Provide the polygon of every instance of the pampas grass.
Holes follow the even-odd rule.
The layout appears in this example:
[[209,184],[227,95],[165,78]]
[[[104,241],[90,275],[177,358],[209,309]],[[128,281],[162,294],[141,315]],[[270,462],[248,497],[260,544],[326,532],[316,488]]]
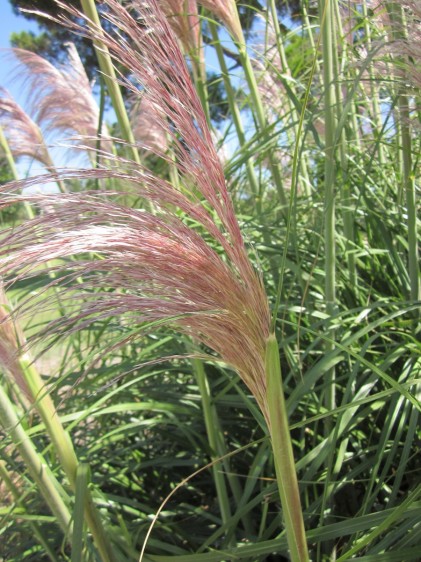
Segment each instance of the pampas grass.
[[[32,219],[1,231],[0,268],[7,292],[0,317],[2,378],[3,470],[29,474],[21,486],[30,499],[28,515],[48,507],[50,520],[36,524],[34,538],[23,538],[27,521],[14,519],[13,504],[6,509],[6,545],[20,535],[18,561],[29,552],[57,559],[139,560],[190,562],[236,560],[345,560],[358,555],[368,559],[417,559],[420,488],[415,460],[418,417],[419,351],[417,237],[419,231],[414,174],[419,142],[413,132],[415,98],[407,97],[401,63],[412,58],[381,49],[378,40],[386,23],[366,20],[367,8],[348,10],[346,29],[342,31],[340,6],[330,0],[318,13],[305,11],[299,28],[286,34],[277,20],[274,0],[256,24],[266,46],[257,48],[258,68],[243,32],[235,2],[108,1],[102,17],[109,21],[104,32],[93,1],[82,0],[83,14],[61,2],[58,20],[94,42],[123,138],[111,147],[96,143],[100,117],[94,110],[86,117],[91,125],[84,144],[96,166],[85,170],[64,169],[1,187],[0,208],[22,202],[34,209]],[[214,146],[201,37],[215,48],[230,112],[224,127],[232,155],[222,162]],[[44,85],[53,82],[37,68],[33,71],[38,111],[52,94]],[[53,180],[60,180],[70,192],[51,195],[23,190]],[[48,368],[28,355],[41,347],[53,358]],[[43,124],[53,124],[62,107],[45,105]],[[292,44],[306,45],[311,54],[298,60]],[[385,80],[378,74],[380,56],[392,71]],[[131,123],[119,88],[122,84],[129,93]],[[234,51],[235,71],[243,79],[240,93],[228,55]],[[70,130],[59,117],[55,129],[66,135]],[[49,465],[43,479],[38,478],[40,463]],[[233,37],[227,48],[226,35],[214,17]],[[267,77],[274,108],[268,108]],[[27,324],[36,335],[26,342]],[[58,525],[55,540],[50,535],[55,521]],[[410,31],[403,17],[400,30]],[[17,494],[8,478],[11,498]],[[49,502],[48,487],[57,491]]]
[[[176,40],[157,4],[152,0],[146,10],[134,2],[132,6],[136,19],[116,2],[109,0],[107,19],[121,30],[118,39],[95,30],[94,39],[104,41],[112,56],[126,63],[133,76],[126,84],[135,94],[139,86],[132,82],[134,77],[148,91],[151,107],[155,107],[156,120],[168,133],[178,171],[186,186],[191,185],[198,195],[177,191],[169,184],[137,168],[125,180],[137,184],[142,195],[143,184],[154,190],[155,213],[139,212],[88,195],[63,197],[54,205],[50,197],[51,212],[43,220],[35,219],[29,231],[26,224],[4,239],[7,255],[2,261],[3,274],[24,271],[26,275],[41,264],[69,256],[90,253],[102,256],[100,262],[84,261],[79,271],[80,277],[90,278],[84,289],[103,287],[71,321],[83,325],[110,316],[126,314],[137,324],[163,321],[207,346],[238,373],[255,398],[271,430],[277,432],[278,407],[268,408],[268,384],[282,392],[279,367],[271,367],[276,358],[266,352],[270,330],[270,313],[261,280],[249,262],[222,170],[202,108]],[[276,466],[282,489],[294,491],[294,501],[289,500],[289,494],[280,494],[286,513],[295,512],[295,520],[286,516],[289,541],[294,561],[308,560],[291,446],[289,446],[287,465],[283,459],[282,448],[274,451],[279,460]],[[205,228],[226,254],[227,263],[193,230],[185,225],[168,205],[170,201]],[[25,231],[39,240],[35,245],[28,243]],[[123,34],[132,38],[136,51],[123,40]],[[279,445],[289,444],[283,438]],[[113,216],[113,224],[109,224],[109,216]],[[285,473],[290,481],[284,484]]]

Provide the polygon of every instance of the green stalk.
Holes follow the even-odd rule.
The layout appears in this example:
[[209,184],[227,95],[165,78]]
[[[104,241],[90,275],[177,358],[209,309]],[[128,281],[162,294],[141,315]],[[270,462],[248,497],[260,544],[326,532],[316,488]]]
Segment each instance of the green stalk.
[[[299,157],[301,146],[300,141],[304,125],[305,114],[309,99],[314,75],[316,69],[317,55],[315,52],[311,70],[303,100],[299,121],[293,154],[292,163],[291,183],[293,188],[289,203],[289,207],[287,215],[286,234],[283,244],[284,248],[282,254],[281,260],[279,280],[277,284],[277,288],[274,307],[273,308],[271,324],[271,331],[275,332],[276,321],[281,299],[283,295],[283,285],[284,275],[286,268],[286,262],[292,223],[293,209],[293,205],[295,201],[294,191],[297,184],[297,179],[299,164]],[[304,295],[307,291],[304,286]]]
[[[201,397],[203,412],[208,440],[211,451],[211,460],[213,461],[219,458],[220,440],[218,433],[219,419],[217,422],[217,413],[214,405],[212,401],[209,385],[202,362],[198,359],[192,359],[191,361],[198,385]],[[231,517],[231,512],[225,479],[218,465],[213,465],[212,468],[215,485],[223,524],[228,523]]]
[[[200,392],[208,440],[212,452],[211,457],[211,461],[222,459],[227,479],[237,504],[241,502],[241,487],[236,476],[232,473],[229,461],[226,457],[227,453],[217,411],[213,401],[203,362],[198,359],[192,359],[192,364]],[[229,502],[225,478],[218,465],[214,464],[212,467],[223,524],[230,522],[231,512]],[[254,531],[251,519],[248,513],[241,518],[245,529],[248,534],[253,534]]]
[[[38,372],[31,361],[27,356],[24,355],[19,358],[19,363],[27,385],[35,401],[36,407],[46,428],[47,432],[51,439],[62,467],[69,481],[71,487],[74,492],[76,488],[76,479],[79,462],[75,452],[69,435],[65,430],[62,424],[53,402]],[[103,562],[113,562],[114,558],[112,551],[111,544],[105,530],[102,525],[100,518],[93,501],[91,495],[87,493],[87,497],[85,503],[85,517],[89,528],[91,532]]]
[[[12,153],[8,142],[5,136],[1,126],[0,127],[0,145],[5,153],[6,159],[11,171],[12,175],[15,180],[19,180],[19,178],[14,158]],[[45,146],[45,151],[49,159],[48,163],[43,163],[47,170],[48,171],[53,174],[56,172],[54,165],[49,155],[47,148]],[[67,192],[64,182],[61,180],[56,180],[59,190],[63,193]],[[33,218],[33,215],[29,218]],[[41,132],[40,137],[42,138]]]
[[79,463],[76,479],[75,499],[73,516],[74,522],[74,530],[72,540],[72,549],[71,562],[82,562],[83,558],[83,548],[85,536],[84,529],[84,514],[85,504],[88,498],[88,488],[90,480],[90,469],[88,464],[84,463]]
[[313,55],[315,59],[315,72],[319,77],[322,81],[321,74],[321,70],[317,55],[318,51],[318,46],[315,41],[312,29],[312,25],[309,18],[308,10],[308,6],[309,0],[305,0],[302,4],[302,10],[304,25],[305,23],[304,29],[306,29],[308,34],[311,47],[312,47]]
[[269,426],[277,480],[289,549],[292,562],[309,562],[307,545],[298,484],[287,412],[283,389],[278,343],[274,334],[271,334],[266,343],[266,401],[268,410]]
[[[347,139],[346,134],[348,129],[343,123],[340,130],[339,149],[340,157],[341,189],[340,187],[343,226],[345,241],[345,253],[347,261],[350,287],[355,291],[357,284],[356,262],[354,251],[354,226],[352,204],[352,199],[348,175]],[[342,115],[340,113],[345,105],[342,89],[344,67],[346,60],[347,45],[346,41],[342,38],[342,64],[335,83],[335,91],[337,115],[337,121],[348,118],[348,114]],[[339,64],[338,57],[339,47],[336,34],[332,34],[333,50],[333,64],[334,68],[339,70]],[[343,38],[343,32],[339,5],[335,2],[335,22],[339,32],[339,37]],[[353,112],[354,103],[348,106]],[[357,129],[353,129],[356,136],[357,134]]]
[[[375,125],[375,131],[374,135],[378,142],[378,148],[379,162],[381,166],[385,166],[386,158],[384,152],[384,148],[379,137],[383,129],[382,124],[381,113],[379,103],[378,82],[375,78],[373,70],[373,64],[371,61],[368,69],[369,75],[369,87],[372,110],[372,120]],[[366,49],[369,54],[372,49],[370,18],[367,7],[366,0],[363,0],[362,4],[362,10],[364,25],[364,30],[365,40],[367,45]]]
[[[8,142],[4,134],[2,127],[0,125],[0,145],[5,153],[6,159],[12,174],[14,180],[19,181],[19,176],[17,170],[15,161]],[[35,215],[31,206],[26,201],[24,204],[25,210],[27,214],[29,219],[34,219]]]
[[[130,145],[133,159],[137,164],[141,163],[140,157],[138,151],[135,146],[135,140],[120,88],[118,84],[116,74],[108,48],[103,41],[97,39],[93,41],[100,68],[103,74],[106,85],[111,98],[113,107],[115,111],[123,139]],[[94,0],[81,0],[82,9],[88,20],[88,26],[97,34],[102,35],[103,33],[99,17]]]
[[410,281],[410,298],[414,301],[421,300],[421,294],[420,273],[418,257],[417,215],[416,196],[414,180],[414,176],[412,170],[412,157],[411,153],[412,147],[412,141],[410,131],[409,119],[410,119],[407,96],[403,95],[401,91],[398,101],[398,105],[401,118],[402,149],[403,169],[403,183],[406,197],[407,217],[408,239],[408,265]]
[[72,532],[71,514],[63,499],[65,493],[42,457],[36,450],[32,441],[25,431],[2,385],[0,385],[0,422],[6,432],[10,433],[12,440],[24,462],[31,477],[36,484],[47,505],[56,518],[58,524],[66,537],[71,538]]
[[[21,509],[23,513],[27,513],[22,496],[22,491],[16,487],[9,474],[6,467],[6,463],[2,460],[0,460],[0,479],[5,485],[8,490],[12,495],[15,505]],[[27,523],[37,540],[44,550],[46,554],[52,562],[59,562],[58,556],[52,549],[48,542],[44,537],[39,527],[38,523],[29,519]]]
[[[410,115],[408,103],[408,94],[406,86],[406,81],[404,78],[398,89],[398,104],[400,120],[401,144],[400,150],[402,161],[402,186],[406,197],[408,240],[408,264],[410,283],[410,299],[416,301],[421,299],[421,292],[420,273],[418,257],[417,217],[416,196],[414,179],[412,167],[412,141],[410,127]],[[387,4],[387,8],[392,24],[392,33],[394,40],[405,39],[405,26],[401,7],[392,2]],[[397,58],[401,62],[403,69],[408,62],[403,56]]]
[[[324,99],[325,134],[324,203],[324,231],[325,253],[325,291],[326,311],[329,317],[333,317],[336,310],[336,283],[335,250],[336,239],[335,230],[335,119],[335,93],[333,59],[332,53],[333,45],[333,25],[332,0],[320,0],[321,30],[323,65]],[[325,405],[328,410],[333,410],[335,406],[335,370],[332,366],[326,374],[328,380],[325,398]],[[326,353],[329,354],[334,348],[334,342],[335,336],[333,327],[329,331],[329,338],[326,344]],[[331,420],[327,417],[326,433],[330,433]]]
[[[271,15],[276,37],[277,50],[280,56],[284,72],[291,76],[291,72],[288,63],[285,51],[284,45],[281,39],[281,32],[277,14],[275,0],[270,0]],[[286,97],[293,126],[293,130],[295,141],[299,140],[300,128],[300,117],[296,109],[289,96]],[[301,174],[303,175],[306,196],[311,197],[311,192],[310,188],[311,184],[310,178],[308,172],[307,160],[305,154],[302,152],[300,163]],[[295,96],[296,94],[295,89],[290,85],[291,88]],[[296,186],[292,186],[293,191]]]
[[[246,44],[244,36],[242,36],[239,41],[235,40],[238,49],[240,61],[244,71],[246,80],[248,84],[252,101],[252,109],[257,118],[257,122],[261,131],[267,130],[268,124],[262,101],[253,69],[250,58],[247,51]],[[279,167],[274,156],[273,150],[269,150],[268,156],[271,173],[283,209],[283,213],[286,217],[287,201],[283,185],[282,176]],[[239,21],[238,11],[236,11],[237,17]],[[241,24],[237,25],[241,30]],[[234,6],[236,7],[235,1]]]
[[4,152],[6,159],[11,171],[12,175],[15,180],[19,179],[14,158],[10,149],[9,143],[8,143],[3,131],[3,129],[0,125],[0,145]]

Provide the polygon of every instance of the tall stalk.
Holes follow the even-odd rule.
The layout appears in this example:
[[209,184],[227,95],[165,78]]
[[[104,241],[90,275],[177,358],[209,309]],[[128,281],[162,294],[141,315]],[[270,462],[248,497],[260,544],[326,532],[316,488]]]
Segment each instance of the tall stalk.
[[[212,397],[209,383],[202,360],[196,359],[192,359],[192,364],[200,392],[208,441],[211,449],[211,460],[215,461],[222,458],[222,462],[225,472],[225,477],[218,464],[213,465],[212,469],[223,523],[228,523],[231,517],[231,510],[228,498],[227,488],[225,478],[228,482],[232,491],[235,500],[238,506],[241,500],[241,487],[237,477],[232,471],[229,464],[229,460],[225,458],[228,452],[225,446],[224,438],[217,411]],[[245,514],[241,519],[245,529],[248,534],[254,533],[252,521],[249,514]]]
[[[335,223],[335,126],[336,119],[335,110],[335,90],[333,56],[333,36],[334,28],[332,4],[333,0],[320,0],[320,19],[322,46],[324,96],[325,140],[324,191],[324,232],[325,254],[325,293],[326,311],[329,317],[333,317],[336,310],[336,282],[335,249],[336,240]],[[325,405],[328,410],[333,410],[335,406],[335,370],[332,366],[326,374],[328,381],[326,386]],[[334,349],[334,340],[335,336],[334,329],[330,327],[328,340],[325,345],[327,355]],[[329,433],[332,421],[327,417],[326,432]]]
[[[368,69],[369,77],[369,94],[371,102],[371,106],[372,120],[375,126],[374,134],[375,138],[382,133],[382,124],[381,113],[379,103],[379,97],[378,93],[379,87],[375,78],[372,63],[371,61]],[[367,0],[363,0],[361,4],[364,24],[364,37],[366,44],[366,49],[369,54],[372,49],[372,36],[370,23],[367,4]],[[386,158],[384,152],[384,148],[380,138],[378,141],[378,145],[379,165],[384,166],[386,162]]]
[[[421,288],[418,252],[417,217],[416,196],[412,162],[412,141],[410,127],[410,116],[408,100],[407,83],[405,79],[406,74],[405,67],[408,63],[403,55],[398,58],[404,73],[404,77],[398,87],[398,105],[400,121],[401,143],[400,151],[402,162],[402,184],[406,200],[408,239],[408,266],[410,282],[410,299],[414,301],[421,300]],[[395,2],[391,2],[386,4],[389,15],[392,25],[392,34],[395,40],[405,40],[405,25],[401,7]]]
[[[276,45],[280,58],[284,72],[291,78],[291,72],[289,67],[284,45],[282,40],[281,31],[277,15],[275,0],[270,0],[271,21],[272,21],[276,37]],[[288,106],[288,110],[292,124],[293,137],[296,143],[298,141],[300,134],[300,117],[297,110],[289,96],[286,96]],[[299,163],[301,174],[303,177],[305,189],[304,187],[305,196],[311,197],[311,180],[308,172],[307,159],[304,151],[301,155]],[[290,87],[296,96],[295,89],[291,81]],[[296,188],[293,185],[291,192]]]
[[311,23],[308,11],[309,0],[304,0],[302,4],[302,14],[305,28],[307,32],[314,57],[315,74],[319,77],[320,81],[322,81],[320,64],[317,56],[318,48],[315,41]]
[[[72,490],[76,490],[76,476],[79,463],[69,435],[65,430],[52,400],[45,385],[31,359],[24,354],[18,359],[24,378],[29,390],[35,401],[35,405],[39,413],[53,444],[61,465],[69,481]],[[85,515],[87,523],[102,558],[102,562],[113,562],[114,558],[110,542],[103,526],[91,496],[88,492],[85,503]]]
[[284,395],[278,345],[275,335],[271,334],[267,340],[266,349],[266,367],[267,401],[269,420],[269,428],[274,458],[276,475],[283,513],[288,543],[292,562],[309,562],[308,552],[302,511],[297,476],[296,472],[286,406]]
[[[0,127],[0,147],[2,148],[13,177],[15,180],[19,180],[19,176],[17,170],[15,161],[13,155],[6,137],[1,126]],[[43,141],[43,151],[45,155],[48,160],[42,162],[48,172],[55,175],[56,171],[54,164],[49,154],[47,147]],[[67,190],[63,180],[59,179],[56,179],[57,186],[62,193],[65,193]],[[36,127],[37,131],[40,131],[38,126],[33,122],[33,126]],[[40,132],[39,133],[40,138],[42,138],[42,133]]]
[[[339,146],[341,182],[340,190],[343,224],[343,228],[345,239],[345,253],[348,267],[349,283],[352,289],[355,291],[357,283],[356,263],[354,249],[354,223],[352,205],[352,197],[348,172],[347,136],[347,132],[350,128],[343,123],[340,132]],[[348,45],[344,38],[341,20],[341,15],[338,4],[334,3],[335,12],[332,16],[335,26],[338,30],[338,34],[332,33],[332,38],[333,48],[332,52],[334,68],[340,72],[335,81],[335,92],[337,121],[340,121],[342,117],[346,119],[351,118],[354,112],[354,104],[348,105],[351,115],[340,115],[345,104],[342,88],[344,83],[344,68],[347,56]],[[340,46],[337,40],[338,35],[342,38],[342,61],[340,66],[338,56]],[[354,136],[358,135],[357,127],[354,129]]]
[[[104,77],[104,80],[107,86],[121,131],[122,137],[130,146],[132,156],[134,161],[138,164],[141,162],[138,150],[136,149],[135,140],[120,88],[117,79],[116,72],[107,47],[104,42],[97,40],[93,40],[94,46],[98,60],[99,65]],[[102,32],[100,21],[94,0],[81,0],[82,9],[88,19],[88,25],[96,32]]]
[[71,539],[72,530],[71,515],[67,505],[63,499],[66,495],[45,461],[37,451],[31,439],[25,431],[13,406],[2,385],[0,383],[0,422],[5,431],[10,434],[14,444],[19,452],[31,477],[36,484],[47,505],[56,518],[59,525],[65,536]]
[[[246,42],[243,35],[236,43],[238,49],[240,61],[244,71],[245,76],[250,92],[252,103],[252,109],[257,121],[259,127],[262,132],[268,129],[268,123],[260,94],[256,79],[251,62],[250,57],[247,51]],[[275,158],[273,149],[270,149],[268,155],[269,163],[273,181],[277,191],[283,210],[284,217],[286,216],[287,200],[283,183],[282,176],[279,166]],[[241,29],[241,23],[237,26]],[[237,17],[239,20],[238,12],[236,12]]]
[[15,180],[18,180],[18,174],[14,158],[10,149],[9,143],[8,143],[3,131],[2,127],[0,125],[0,146],[2,149],[10,169],[12,176]]
[[[220,450],[219,423],[215,407],[212,401],[209,384],[202,362],[198,359],[192,359],[192,363],[201,398],[206,430],[211,451],[211,457],[212,461],[216,460],[219,456]],[[224,476],[219,466],[213,464],[212,469],[222,520],[224,524],[228,523],[231,517],[231,512],[226,484]]]

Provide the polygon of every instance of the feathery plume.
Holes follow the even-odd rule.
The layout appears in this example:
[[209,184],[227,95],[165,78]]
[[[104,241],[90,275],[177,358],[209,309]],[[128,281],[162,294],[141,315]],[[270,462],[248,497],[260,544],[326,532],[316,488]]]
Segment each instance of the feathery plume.
[[257,56],[256,58],[252,59],[252,65],[256,73],[257,83],[264,106],[278,117],[284,112],[285,106],[285,102],[281,95],[285,89],[282,83],[281,77],[284,76],[290,77],[291,74],[288,66],[285,66],[279,53],[277,46],[276,32],[270,14],[267,14],[262,23],[265,25],[264,32],[264,40],[258,43],[253,46]]
[[[106,17],[119,31],[116,35],[93,33],[95,39],[104,41],[113,57],[131,69],[131,79],[120,78],[134,94],[145,91],[157,109],[157,121],[166,129],[181,180],[180,190],[135,164],[130,174],[112,170],[91,170],[78,173],[84,177],[112,177],[132,186],[142,196],[152,200],[157,210],[155,214],[118,205],[108,196],[68,194],[48,199],[55,211],[45,220],[41,217],[9,233],[4,239],[1,264],[4,274],[27,275],[41,263],[73,255],[84,255],[84,260],[72,263],[73,271],[69,276],[77,275],[83,278],[82,288],[97,288],[88,294],[80,312],[66,321],[68,326],[76,324],[81,328],[96,320],[114,315],[129,314],[133,322],[164,322],[211,348],[239,374],[254,396],[267,419],[265,360],[266,343],[270,330],[270,314],[261,279],[250,263],[207,122],[180,49],[157,0],[130,2],[131,13],[116,0],[108,0]],[[209,233],[222,252],[213,249],[198,232],[187,226],[180,216],[180,210]],[[40,202],[42,195],[22,195],[20,199]],[[89,251],[101,256],[99,260],[85,258]],[[17,199],[4,195],[3,201]]]
[[[68,65],[60,69],[55,67],[45,59],[34,53],[23,49],[13,49],[14,54],[21,64],[27,68],[25,80],[30,86],[28,100],[35,119],[44,131],[59,131],[66,134],[75,133],[84,140],[88,146],[95,148],[97,143],[99,120],[99,108],[93,97],[90,83],[74,44],[70,43],[67,45],[68,55]],[[102,149],[111,150],[106,128],[103,124],[101,134],[105,140],[102,144]]]
[[4,290],[3,283],[0,278],[0,364],[13,378],[26,397],[29,397],[29,393],[19,360],[20,349],[25,345],[25,340],[22,332],[18,324],[13,321],[11,317],[11,306]]
[[276,70],[269,64],[269,66],[261,60],[253,59],[252,61],[252,65],[256,75],[259,91],[265,108],[277,117],[280,116],[284,107],[283,101],[281,95],[284,89],[282,84],[276,76]]
[[167,127],[162,125],[162,121],[165,120],[165,116],[160,109],[146,93],[139,99],[135,99],[130,111],[130,120],[134,137],[141,147],[147,150],[151,150],[157,154],[166,154],[168,143],[166,131]]
[[[421,88],[421,10],[420,3],[413,0],[396,0],[390,4],[382,0],[370,0],[369,4],[374,14],[373,20],[384,34],[382,47],[375,59],[375,68],[379,75],[383,75],[386,69],[388,76],[390,71],[386,68],[388,63],[393,62],[394,66],[393,70],[396,78],[404,80],[405,84],[417,89]],[[401,21],[401,17],[393,17],[393,10],[403,10],[405,21]]]
[[12,155],[16,159],[22,156],[28,156],[42,163],[47,167],[51,166],[51,160],[41,132],[37,125],[16,102],[4,88],[0,87],[0,123],[8,143]]
[[197,11],[197,5],[196,0],[161,0],[160,7],[166,16],[170,25],[180,41],[184,48],[187,52],[197,48],[199,44],[200,23]]
[[243,33],[236,5],[235,0],[197,0],[197,2],[223,22],[237,41],[242,42],[244,41]]

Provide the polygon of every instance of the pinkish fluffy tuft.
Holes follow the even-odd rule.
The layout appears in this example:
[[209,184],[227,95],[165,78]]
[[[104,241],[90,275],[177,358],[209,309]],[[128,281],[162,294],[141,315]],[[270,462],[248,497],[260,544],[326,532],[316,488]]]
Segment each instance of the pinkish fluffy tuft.
[[51,165],[51,161],[41,131],[37,125],[14,100],[6,90],[0,87],[0,126],[4,133],[11,152],[14,158],[18,158],[22,156],[28,156],[42,163],[47,167]]
[[[38,124],[46,131],[59,131],[66,134],[75,134],[92,148],[96,148],[99,122],[99,109],[93,97],[91,86],[74,44],[70,43],[67,45],[68,57],[68,64],[59,70],[45,59],[34,53],[23,49],[13,49],[13,53],[19,61],[20,65],[26,67],[25,81],[30,85],[29,103]],[[108,139],[108,133],[104,125],[101,132],[103,149],[110,150],[111,146]]]
[[200,23],[197,11],[197,5],[195,0],[161,0],[160,7],[167,17],[168,21],[184,48],[188,52],[195,49],[199,46]]
[[[4,240],[0,263],[4,275],[30,275],[41,264],[60,258],[78,256],[67,279],[82,278],[79,290],[88,289],[80,311],[68,321],[68,325],[83,327],[98,319],[124,314],[130,317],[133,326],[152,321],[164,322],[213,349],[219,357],[237,371],[256,399],[266,416],[265,348],[270,329],[270,312],[261,279],[250,263],[228,191],[223,173],[204,114],[176,39],[156,0],[130,2],[133,15],[116,0],[108,0],[107,18],[122,32],[116,36],[106,35],[105,42],[112,55],[131,69],[132,75],[126,85],[136,94],[145,92],[156,107],[157,120],[167,133],[180,180],[179,189],[132,162],[130,172],[115,171],[120,162],[120,170],[127,170],[130,163],[114,158],[113,168],[62,174],[61,178],[112,178],[154,203],[154,214],[113,203],[112,194],[68,194],[49,198],[50,211],[47,217],[39,217],[9,233]],[[46,199],[41,195],[19,197],[32,203]],[[15,201],[17,197],[3,196],[3,202]],[[207,241],[211,236],[212,248]],[[197,229],[189,227],[195,222]]]
[[0,365],[11,375],[15,382],[28,398],[29,393],[21,367],[19,363],[19,355],[22,348],[25,344],[25,340],[22,332],[18,324],[14,322],[11,316],[11,307],[4,290],[2,282],[0,278]]
[[236,6],[235,0],[197,0],[197,3],[205,8],[223,22],[237,41],[242,42],[243,40],[243,33]]

